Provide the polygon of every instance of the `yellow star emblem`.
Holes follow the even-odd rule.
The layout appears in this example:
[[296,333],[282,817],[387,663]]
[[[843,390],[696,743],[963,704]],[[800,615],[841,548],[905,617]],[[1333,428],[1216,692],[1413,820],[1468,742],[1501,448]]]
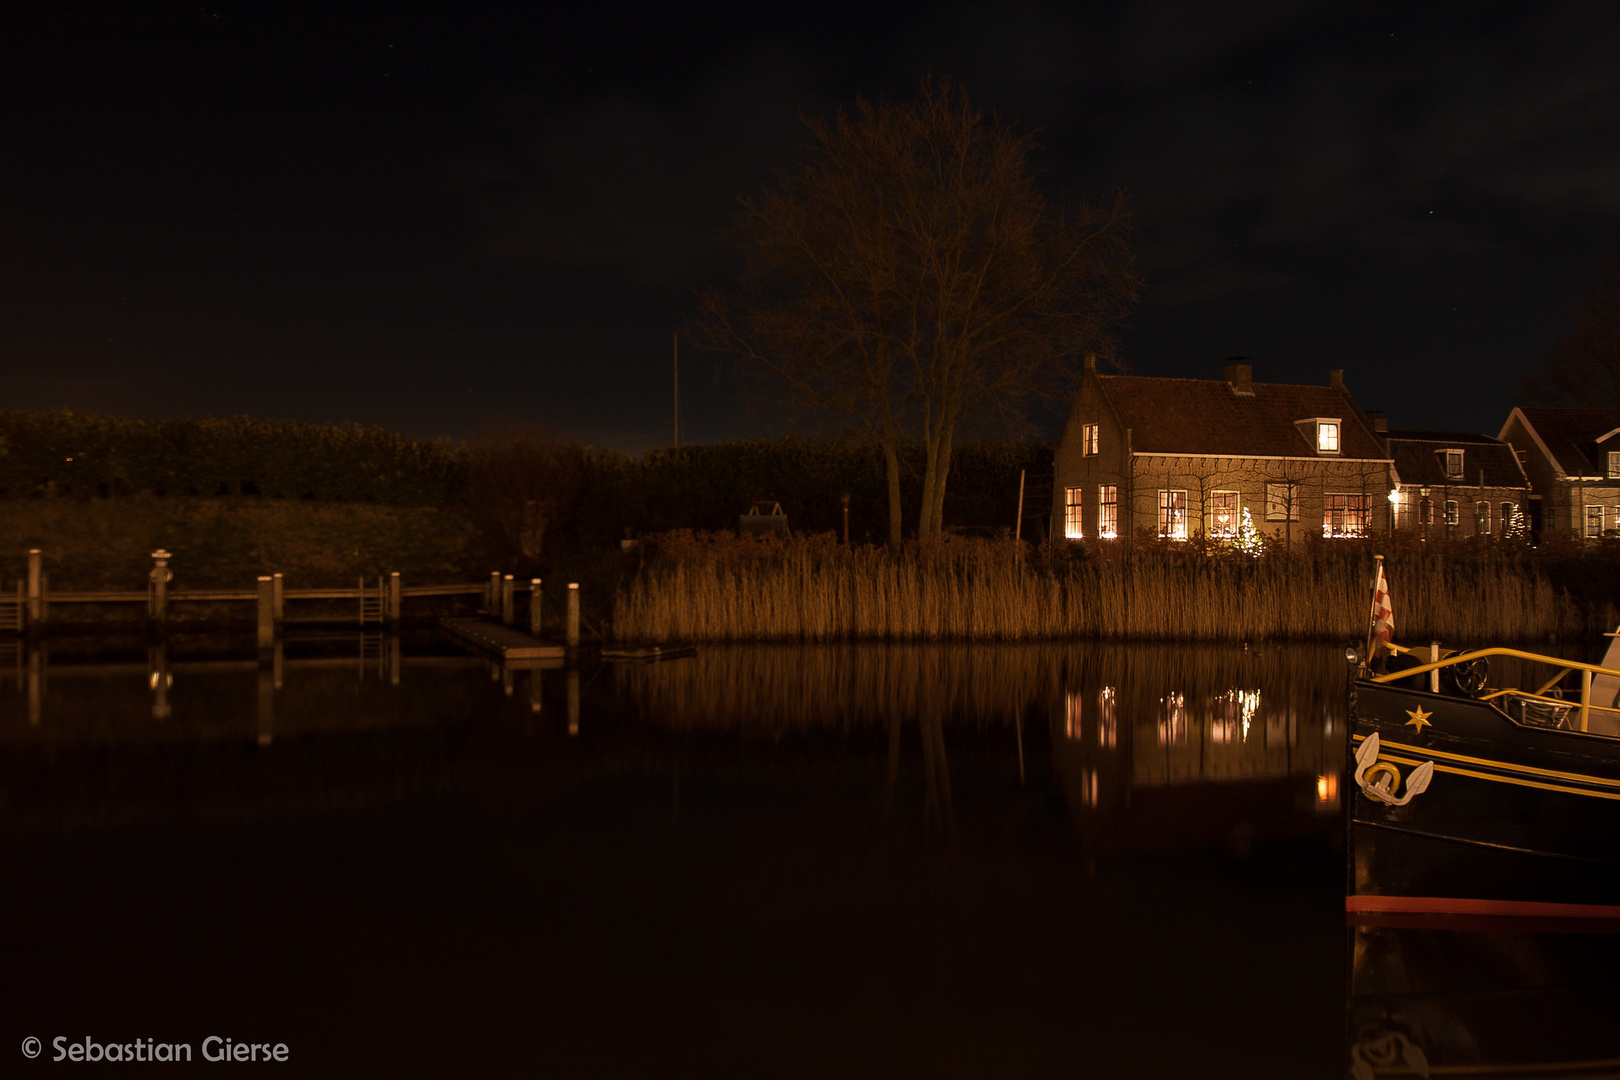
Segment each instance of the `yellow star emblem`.
[[1433,714],[1425,711],[1420,707],[1414,710],[1408,710],[1407,715],[1411,718],[1406,722],[1406,726],[1414,726],[1420,734],[1425,725],[1432,726],[1432,722],[1427,718]]

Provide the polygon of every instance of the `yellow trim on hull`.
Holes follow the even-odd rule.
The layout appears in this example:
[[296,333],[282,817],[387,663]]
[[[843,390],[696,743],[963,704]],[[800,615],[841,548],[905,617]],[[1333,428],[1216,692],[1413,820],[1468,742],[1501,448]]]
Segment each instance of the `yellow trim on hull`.
[[[1541,776],[1583,782],[1620,789],[1620,780],[1546,769],[1479,758],[1424,747],[1384,740],[1380,734],[1381,746],[1442,759],[1499,768]],[[1354,735],[1353,740],[1359,743],[1365,740],[1365,735]]]

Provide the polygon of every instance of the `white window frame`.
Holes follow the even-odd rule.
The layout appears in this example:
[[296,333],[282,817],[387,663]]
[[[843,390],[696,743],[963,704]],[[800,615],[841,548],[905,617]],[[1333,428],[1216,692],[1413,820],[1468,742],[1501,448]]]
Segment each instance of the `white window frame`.
[[1607,478],[1620,478],[1620,451],[1614,451],[1612,450],[1607,452]]
[[1099,485],[1098,494],[1098,536],[1102,539],[1117,539],[1119,526],[1118,513],[1118,485]]
[[1187,491],[1183,489],[1159,489],[1159,507],[1158,524],[1160,537],[1177,540],[1186,540],[1188,536],[1187,509]]
[[[1208,533],[1212,538],[1231,539],[1236,537],[1240,526],[1242,509],[1239,491],[1222,489],[1210,491],[1210,501]],[[1223,508],[1219,507],[1218,502],[1230,500],[1230,521],[1224,524],[1218,521],[1218,515]]]
[[1491,503],[1487,500],[1475,500],[1475,523],[1476,535],[1489,535],[1491,531]]
[[1082,456],[1097,456],[1099,452],[1099,424],[1092,423],[1083,425],[1082,432]]
[[1064,534],[1066,539],[1079,540],[1084,538],[1082,514],[1083,514],[1083,487],[1065,487],[1065,501]]
[[1266,487],[1266,521],[1280,521],[1296,522],[1300,520],[1300,484],[1288,482],[1267,482]]
[[1518,514],[1518,508],[1516,504],[1509,502],[1500,503],[1499,529],[1504,536],[1508,535],[1517,520]]
[[1444,503],[1444,524],[1449,527],[1457,527],[1460,522],[1460,505],[1457,499],[1446,499]]
[[1584,509],[1584,526],[1583,535],[1587,538],[1599,538],[1603,535],[1604,519],[1604,509],[1602,505],[1587,504]]
[[1465,478],[1465,464],[1464,451],[1460,449],[1446,449],[1440,452],[1444,455],[1443,466],[1446,480],[1459,480]]
[[1340,420],[1324,418],[1316,421],[1316,447],[1318,453],[1327,454],[1341,454],[1342,438],[1342,425]]

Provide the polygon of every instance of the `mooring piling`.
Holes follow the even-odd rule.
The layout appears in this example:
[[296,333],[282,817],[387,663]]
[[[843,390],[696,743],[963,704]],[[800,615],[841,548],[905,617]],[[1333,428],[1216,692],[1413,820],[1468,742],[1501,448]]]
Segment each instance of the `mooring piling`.
[[260,575],[257,579],[258,586],[257,615],[257,644],[260,649],[266,649],[273,646],[276,638],[276,626],[274,616],[274,578],[268,575]]
[[542,596],[541,592],[542,582],[540,578],[533,578],[530,582],[530,604],[529,608],[530,630],[530,635],[539,638],[541,629],[542,603]]
[[567,596],[565,644],[570,651],[578,648],[580,635],[579,630],[580,625],[579,588],[578,583],[569,583]]
[[42,553],[41,549],[29,549],[27,559],[27,595],[28,605],[27,614],[29,623],[39,623],[44,619]]
[[272,620],[278,628],[284,621],[285,603],[284,582],[283,575],[279,572],[271,575],[272,581]]
[[168,583],[173,579],[173,573],[167,564],[171,554],[165,549],[160,548],[150,554],[155,563],[150,573],[150,606],[149,613],[152,620],[160,624],[166,622],[168,591]]
[[502,576],[501,587],[500,617],[503,625],[512,626],[515,621],[515,583],[513,574],[506,574]]
[[403,596],[401,578],[398,570],[390,573],[388,589],[388,616],[389,624],[395,631],[399,628],[401,620],[402,596]]

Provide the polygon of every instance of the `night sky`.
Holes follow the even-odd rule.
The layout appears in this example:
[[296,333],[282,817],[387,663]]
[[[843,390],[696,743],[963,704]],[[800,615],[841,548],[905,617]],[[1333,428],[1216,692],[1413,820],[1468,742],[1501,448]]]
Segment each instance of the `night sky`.
[[[1086,199],[1122,186],[1133,195],[1144,300],[1123,336],[1123,355],[1137,374],[1217,377],[1222,357],[1250,356],[1260,380],[1323,382],[1339,366],[1364,409],[1386,409],[1393,425],[1497,431],[1529,371],[1564,327],[1568,305],[1620,251],[1620,9],[1604,4],[1214,4],[718,6],[529,5],[517,13],[423,4],[360,15],[355,4],[223,3],[5,6],[0,13],[0,406],[164,416],[241,414],[382,424],[422,436],[473,434],[494,419],[538,420],[596,443],[635,450],[669,441],[670,337],[705,284],[727,282],[733,266],[722,232],[736,202],[803,153],[799,114],[821,115],[859,96],[909,97],[925,72],[955,77],[984,108],[1041,134],[1040,177],[1057,199]],[[724,367],[691,352],[682,361],[682,442],[776,432],[777,424],[746,409]]]

